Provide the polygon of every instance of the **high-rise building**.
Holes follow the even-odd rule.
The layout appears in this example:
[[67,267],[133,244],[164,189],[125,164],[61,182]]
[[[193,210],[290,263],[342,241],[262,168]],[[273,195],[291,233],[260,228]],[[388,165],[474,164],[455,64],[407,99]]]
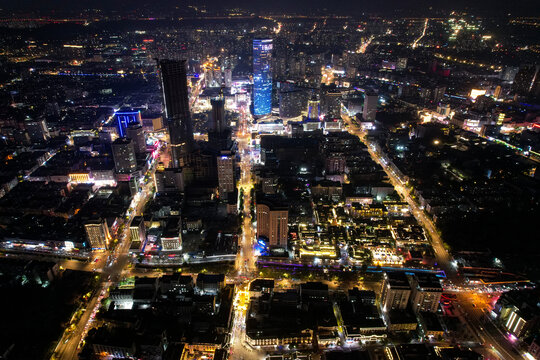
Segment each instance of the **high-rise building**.
[[157,170],[154,174],[154,182],[157,192],[176,191],[184,192],[184,176],[182,168],[167,168],[163,170]]
[[308,120],[317,121],[319,121],[320,111],[320,102],[315,95],[308,101],[308,103],[307,116]]
[[225,113],[225,102],[222,93],[219,96],[211,99],[212,110],[209,117],[209,125],[208,132],[214,132],[221,133],[225,131],[227,127]]
[[326,119],[341,119],[341,91],[331,89],[324,92],[322,96],[321,102],[322,112]]
[[306,105],[306,95],[304,91],[297,89],[299,90],[295,90],[281,91],[279,94],[279,116],[282,118],[291,118],[300,117]]
[[223,93],[220,91],[220,95],[212,99],[211,100],[212,110],[209,115],[208,128],[208,140],[211,146],[212,147],[217,150],[224,150],[230,147],[231,130],[228,127],[225,114],[225,103]]
[[182,249],[182,241],[180,224],[181,222],[179,217],[169,217],[166,224],[161,237],[162,251],[178,251]]
[[85,228],[86,235],[92,249],[94,250],[103,249],[107,249],[109,242],[111,238],[109,232],[108,227],[106,223],[103,219],[100,218],[87,221],[84,226]]
[[183,168],[184,172],[184,177],[183,177],[185,185],[190,185],[193,181],[210,183],[215,184],[218,180],[216,158],[217,154],[216,149],[211,148],[210,146],[206,146],[191,153],[188,158],[189,166]]
[[407,68],[407,64],[408,60],[407,58],[399,58],[396,64],[396,69],[401,70],[403,70]]
[[204,76],[205,82],[206,87],[215,87],[216,85],[214,79],[214,74],[213,69],[209,68],[206,68],[204,72]]
[[34,142],[40,142],[48,140],[50,138],[50,134],[47,127],[46,120],[42,119],[35,120],[27,119],[24,124],[30,138]]
[[276,193],[276,189],[278,184],[278,178],[275,176],[271,175],[267,175],[263,177],[262,177],[261,181],[262,187],[262,193],[272,195]]
[[101,143],[109,144],[113,142],[113,137],[116,138],[116,136],[114,132],[110,131],[110,129],[115,129],[113,128],[103,128],[103,130],[99,131],[98,136]]
[[253,78],[254,116],[262,116],[271,114],[272,106],[272,72],[271,65],[273,44],[272,43],[272,39],[253,39]]
[[163,117],[159,114],[148,113],[143,115],[142,121],[143,129],[144,130],[148,132],[152,132],[161,130],[165,127],[163,119]]
[[412,309],[416,312],[436,312],[442,295],[442,287],[440,282],[437,277],[431,274],[416,274],[411,279],[411,286],[412,290],[411,299]]
[[387,311],[393,309],[406,309],[411,293],[411,288],[408,280],[405,274],[396,272],[397,273],[385,273],[385,277],[383,282],[383,286],[381,296],[381,306],[384,311]]
[[341,174],[345,173],[346,165],[346,157],[341,153],[331,153],[326,157],[325,162],[325,168],[326,174],[332,175],[335,174]]
[[539,95],[540,91],[540,65],[527,65],[520,67],[519,71],[516,75],[513,84],[512,88],[514,92],[520,95]]
[[446,87],[436,87],[433,91],[433,100],[436,104],[437,103],[443,99],[446,91]]
[[365,93],[364,97],[363,114],[362,114],[364,121],[371,121],[375,120],[378,102],[378,96],[375,94],[369,93]]
[[189,106],[189,100],[187,83],[186,60],[174,61],[176,60],[160,60],[159,63],[161,80],[165,110],[169,130],[172,153],[172,160],[174,167],[180,167],[182,155],[191,151],[193,147],[193,132],[191,116]]
[[230,88],[232,85],[232,69],[230,68],[225,68],[224,73],[224,81],[225,87]]
[[140,111],[126,108],[122,108],[118,111],[114,113],[114,124],[116,124],[117,129],[119,137],[127,137],[127,129],[129,125],[136,124],[140,124],[142,123]]
[[502,112],[498,113],[496,121],[496,125],[501,126],[503,125],[504,120],[506,116],[506,114]]
[[288,207],[277,205],[270,201],[264,199],[257,201],[256,211],[257,217],[257,236],[267,238],[270,246],[277,246],[285,248],[287,247],[288,230]]
[[[17,144],[27,145],[31,143],[31,140],[29,135],[27,131],[20,129],[13,129],[9,137],[10,138]],[[6,135],[6,130],[3,129],[3,135]]]
[[513,82],[516,76],[516,75],[519,71],[519,67],[505,67],[501,72],[499,76],[500,79],[506,82]]
[[130,238],[131,244],[130,249],[140,249],[144,243],[146,239],[146,229],[143,217],[141,216],[135,216],[132,221],[129,228]]
[[132,140],[136,155],[137,154],[144,154],[146,151],[146,142],[144,133],[142,125],[136,124],[132,124],[127,127],[126,133],[127,137]]
[[451,108],[449,104],[438,104],[437,107],[437,113],[438,113],[445,116],[450,116],[451,114]]
[[116,172],[120,174],[130,174],[136,171],[137,165],[134,146],[132,140],[127,138],[118,138],[113,142],[112,147],[113,157],[115,165]]
[[495,99],[499,99],[501,96],[502,92],[502,88],[499,84],[498,87],[497,85],[494,91],[493,96]]
[[225,195],[230,192],[233,192],[235,189],[235,155],[229,151],[227,152],[222,152],[222,154],[217,157],[217,163],[218,177],[219,191],[221,196],[226,199]]

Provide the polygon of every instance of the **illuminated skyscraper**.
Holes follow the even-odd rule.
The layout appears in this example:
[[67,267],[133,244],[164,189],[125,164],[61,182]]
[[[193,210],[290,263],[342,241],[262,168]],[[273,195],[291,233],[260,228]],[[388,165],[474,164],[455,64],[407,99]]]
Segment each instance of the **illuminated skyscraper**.
[[273,44],[272,43],[272,39],[253,39],[253,78],[254,84],[253,88],[254,98],[254,116],[262,116],[271,114],[272,106],[271,97],[272,99],[272,80],[271,61]]
[[192,150],[193,144],[193,131],[189,105],[189,101],[187,83],[186,64],[186,60],[160,60],[159,63],[165,109],[169,130],[172,152],[172,161],[174,167],[179,167],[181,163],[180,159],[182,155]]
[[320,102],[315,95],[308,102],[307,118],[310,120],[318,121],[319,120],[320,112]]

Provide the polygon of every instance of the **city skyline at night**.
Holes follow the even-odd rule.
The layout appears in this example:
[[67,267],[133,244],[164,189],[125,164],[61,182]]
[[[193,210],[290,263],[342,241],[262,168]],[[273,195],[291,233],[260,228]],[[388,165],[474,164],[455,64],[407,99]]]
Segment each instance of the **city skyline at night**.
[[540,214],[540,16],[535,1],[430,2],[420,1],[353,2],[208,0],[183,2],[138,0],[23,2],[4,3],[0,10],[0,248],[1,327],[0,358],[64,360],[266,360],[401,359],[540,360],[540,269],[537,221]]

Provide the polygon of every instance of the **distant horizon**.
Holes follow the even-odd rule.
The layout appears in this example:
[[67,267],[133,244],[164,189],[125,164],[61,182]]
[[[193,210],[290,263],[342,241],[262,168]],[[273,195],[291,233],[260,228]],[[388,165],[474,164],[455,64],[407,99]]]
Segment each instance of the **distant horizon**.
[[472,2],[463,0],[457,0],[450,2],[421,0],[409,1],[388,0],[381,2],[336,0],[332,1],[312,0],[298,0],[293,2],[285,0],[275,0],[271,2],[259,0],[214,0],[190,1],[179,5],[171,0],[162,0],[157,3],[145,0],[136,0],[132,1],[124,0],[82,0],[74,3],[68,0],[56,0],[47,2],[32,0],[9,1],[5,0],[0,0],[1,11],[8,11],[57,12],[62,13],[95,9],[105,11],[122,11],[128,8],[137,8],[141,11],[156,11],[175,10],[180,11],[188,9],[188,6],[204,7],[208,10],[222,11],[228,9],[239,8],[247,11],[262,12],[288,13],[295,14],[299,13],[358,16],[364,14],[375,14],[383,16],[423,16],[443,11],[470,11],[472,15],[497,17],[514,16],[525,16],[529,17],[540,16],[540,7],[536,0],[520,0],[511,2],[500,0],[477,0]]

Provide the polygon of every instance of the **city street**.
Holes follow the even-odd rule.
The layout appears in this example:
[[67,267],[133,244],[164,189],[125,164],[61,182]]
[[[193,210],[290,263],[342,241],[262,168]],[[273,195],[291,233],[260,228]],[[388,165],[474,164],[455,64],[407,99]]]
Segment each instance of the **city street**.
[[[359,137],[362,142],[366,145],[371,156],[384,170],[395,189],[400,195],[409,205],[418,223],[422,225],[429,235],[437,260],[437,266],[444,270],[448,279],[455,285],[463,285],[462,280],[457,275],[456,269],[452,264],[452,260],[451,256],[445,248],[441,237],[436,227],[433,222],[420,207],[411,196],[411,190],[407,187],[406,182],[398,174],[399,170],[394,168],[392,163],[375,144],[370,143],[366,138],[366,133],[353,123],[348,117],[344,116],[349,132]],[[467,289],[459,299],[459,303],[464,313],[464,317],[475,334],[480,337],[479,341],[484,342],[486,348],[491,348],[493,353],[501,360],[510,359],[522,359],[522,356],[517,353],[509,343],[507,339],[502,336],[499,329],[492,324],[486,326],[481,324],[486,308],[477,307],[472,296],[466,296],[468,291],[469,294],[475,293],[475,289]]]
[[[99,260],[95,262],[86,263],[70,260],[63,261],[60,265],[66,268],[77,270],[89,271],[93,271],[101,273],[101,277],[100,282],[89,299],[86,307],[77,323],[67,327],[54,352],[51,359],[63,359],[68,360],[77,359],[77,354],[81,349],[84,339],[91,328],[95,316],[101,305],[101,300],[107,297],[108,290],[122,279],[122,274],[129,263],[129,257],[130,239],[129,226],[135,216],[141,215],[145,205],[153,194],[152,190],[153,182],[148,182],[143,185],[142,190],[134,198],[130,207],[134,210],[129,214],[129,217],[125,224],[124,231],[118,235],[119,243],[113,251],[105,251],[96,256]],[[107,267],[107,258],[112,256],[114,260]],[[153,166],[151,172],[155,171]]]
[[240,170],[241,172],[241,178],[238,183],[239,190],[243,188],[244,196],[243,210],[244,217],[242,225],[242,232],[236,264],[237,278],[242,279],[242,283],[237,285],[236,289],[234,305],[234,318],[231,331],[230,344],[230,349],[231,359],[248,359],[257,357],[253,351],[248,349],[244,346],[245,334],[245,320],[249,304],[249,280],[255,276],[256,266],[256,255],[253,248],[255,237],[255,232],[251,216],[250,203],[252,202],[250,191],[253,187],[251,167],[251,154],[249,145],[250,133],[250,115],[245,106],[240,110],[241,122],[237,136],[238,149],[241,156]]

